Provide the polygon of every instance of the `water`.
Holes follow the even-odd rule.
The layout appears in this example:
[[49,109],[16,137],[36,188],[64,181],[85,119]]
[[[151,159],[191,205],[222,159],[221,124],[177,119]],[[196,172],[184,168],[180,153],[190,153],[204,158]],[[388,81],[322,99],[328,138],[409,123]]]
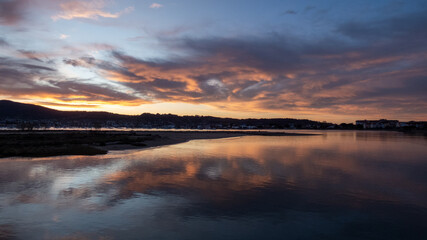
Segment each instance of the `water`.
[[113,152],[103,156],[84,156],[37,158],[14,158],[0,160],[0,239],[427,239],[427,138],[420,136],[410,136],[393,132],[322,131],[319,136],[248,136],[236,138],[192,141],[186,143],[150,149]]

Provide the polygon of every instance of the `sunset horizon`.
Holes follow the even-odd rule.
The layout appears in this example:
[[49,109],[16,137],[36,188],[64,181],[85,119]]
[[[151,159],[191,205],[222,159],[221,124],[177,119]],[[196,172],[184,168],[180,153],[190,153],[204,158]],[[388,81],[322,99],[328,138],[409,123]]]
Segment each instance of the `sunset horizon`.
[[243,1],[227,2],[164,1],[160,2],[97,0],[86,1],[14,0],[2,0],[0,4],[0,99],[40,105],[59,110],[103,111],[132,115],[145,112],[241,118],[305,118],[319,121],[342,122],[353,122],[358,119],[391,119],[423,121],[427,119],[426,91],[427,37],[424,27],[427,23],[427,4],[423,1],[388,1],[340,3],[333,1],[276,1],[268,3]]
[[0,0],[0,239],[63,240],[70,239],[237,240],[327,239],[406,240],[427,239],[427,0],[119,0]]
[[88,112],[90,113],[103,112],[122,115],[127,116],[136,116],[146,114],[176,115],[182,117],[189,116],[212,117],[223,118],[242,119],[240,120],[249,119],[294,119],[307,120],[321,122],[326,122],[334,124],[353,124],[357,121],[366,120],[370,121],[387,120],[396,120],[400,122],[427,122],[423,119],[412,119],[390,118],[386,118],[382,116],[378,116],[377,118],[365,118],[361,117],[342,122],[337,121],[337,119],[332,119],[328,121],[324,119],[311,119],[303,116],[299,117],[290,117],[279,115],[267,115],[263,114],[259,115],[255,114],[251,114],[246,117],[241,117],[238,115],[233,115],[233,112],[214,112],[202,111],[196,114],[189,112],[188,114],[185,110],[183,111],[175,111],[178,113],[169,112],[166,108],[164,112],[158,110],[159,108],[148,110],[150,109],[145,108],[143,112],[140,112],[135,114],[124,111],[120,111],[115,112],[106,110],[97,109],[96,107],[87,109],[83,107],[71,108],[52,107],[51,105],[36,104],[32,102],[18,102],[6,99],[0,99],[0,101],[8,101],[16,103],[29,104],[31,105],[45,107],[54,110],[62,111],[81,112]]

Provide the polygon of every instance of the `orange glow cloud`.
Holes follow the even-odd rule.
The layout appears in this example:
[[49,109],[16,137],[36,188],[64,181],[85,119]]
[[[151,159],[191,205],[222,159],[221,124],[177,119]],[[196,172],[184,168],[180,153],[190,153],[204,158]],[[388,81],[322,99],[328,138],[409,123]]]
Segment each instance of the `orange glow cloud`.
[[70,20],[76,18],[98,19],[99,17],[108,18],[117,18],[126,13],[133,11],[133,7],[129,7],[117,13],[112,13],[101,10],[106,6],[106,2],[103,0],[93,0],[91,1],[71,1],[60,4],[62,11],[57,15],[50,17],[55,21],[61,19]]
[[[116,46],[104,43],[89,43],[63,46],[58,50],[50,52],[15,49],[3,39],[1,46],[14,54],[0,60],[1,68],[0,94],[12,100],[22,99],[27,101],[42,102],[47,106],[48,99],[63,109],[68,105],[78,107],[94,107],[101,110],[112,110],[122,113],[140,114],[145,111],[167,111],[166,106],[171,107],[168,112],[198,114],[208,112],[208,115],[242,117],[293,117],[336,122],[353,121],[360,118],[393,118],[401,120],[423,120],[427,117],[426,80],[426,49],[419,44],[424,37],[422,29],[393,24],[394,20],[386,20],[368,27],[359,23],[339,25],[336,29],[341,38],[328,38],[321,41],[298,38],[279,33],[262,36],[208,37],[191,37],[163,36],[155,39],[161,50],[171,54],[157,58],[151,58],[143,55],[135,56]],[[67,1],[61,4],[62,11],[55,19],[89,18],[94,19],[99,17],[116,18],[123,12],[115,13],[108,12],[106,1]],[[390,34],[380,31],[386,26],[399,34]],[[133,111],[128,107],[119,110],[117,106],[136,106]],[[408,22],[412,22],[412,16],[406,16]],[[371,39],[389,39],[386,41],[375,41]],[[179,110],[172,107],[179,106]]]

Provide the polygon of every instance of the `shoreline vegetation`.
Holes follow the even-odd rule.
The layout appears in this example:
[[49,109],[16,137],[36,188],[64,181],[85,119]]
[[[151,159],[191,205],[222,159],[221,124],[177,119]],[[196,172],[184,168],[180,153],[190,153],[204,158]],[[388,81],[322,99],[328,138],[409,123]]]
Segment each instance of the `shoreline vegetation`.
[[89,131],[73,130],[69,131],[0,131],[0,158],[15,157],[44,157],[68,155],[91,155],[106,154],[111,150],[118,150],[137,149],[175,144],[197,139],[214,139],[254,135],[269,136],[306,136],[315,134],[290,133],[259,131]]

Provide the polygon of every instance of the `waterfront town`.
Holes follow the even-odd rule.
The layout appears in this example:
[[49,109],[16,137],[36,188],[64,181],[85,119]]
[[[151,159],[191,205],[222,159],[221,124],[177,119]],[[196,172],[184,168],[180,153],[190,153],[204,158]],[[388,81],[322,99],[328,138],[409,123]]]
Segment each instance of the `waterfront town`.
[[148,119],[140,116],[136,119],[122,120],[94,120],[90,119],[68,120],[62,119],[58,120],[52,119],[46,119],[42,120],[38,119],[31,120],[13,119],[0,119],[0,129],[7,130],[11,129],[26,130],[48,130],[74,128],[89,129],[190,129],[207,129],[211,130],[220,129],[356,129],[360,130],[379,129],[389,130],[398,129],[425,129],[427,126],[427,122],[421,121],[413,121],[403,122],[396,120],[389,120],[385,119],[375,120],[358,120],[354,123],[344,123],[338,124],[295,119],[225,119],[208,117],[190,116],[181,117],[173,115],[175,119],[165,120],[172,115],[157,115],[157,121],[154,114],[149,115],[155,119]]
[[107,129],[207,129],[211,130],[220,129],[354,129],[358,130],[369,129],[396,129],[400,130],[421,129],[425,129],[427,125],[426,121],[403,121],[382,119],[378,120],[358,120],[353,123],[343,123],[339,124],[322,121],[323,122],[304,119],[280,118],[245,119],[225,118],[209,116],[201,116],[197,115],[189,116],[182,116],[171,114],[157,114],[145,113],[138,115],[124,115],[105,112],[61,111],[30,104],[25,104],[3,100],[0,103],[0,129],[8,130],[12,129],[21,130],[44,130],[67,129],[90,129],[94,130]]
[[395,120],[379,119],[381,120],[357,120],[355,125],[359,128],[368,129],[387,129],[406,128],[424,129],[427,125],[427,122],[417,121],[399,122],[401,121]]

